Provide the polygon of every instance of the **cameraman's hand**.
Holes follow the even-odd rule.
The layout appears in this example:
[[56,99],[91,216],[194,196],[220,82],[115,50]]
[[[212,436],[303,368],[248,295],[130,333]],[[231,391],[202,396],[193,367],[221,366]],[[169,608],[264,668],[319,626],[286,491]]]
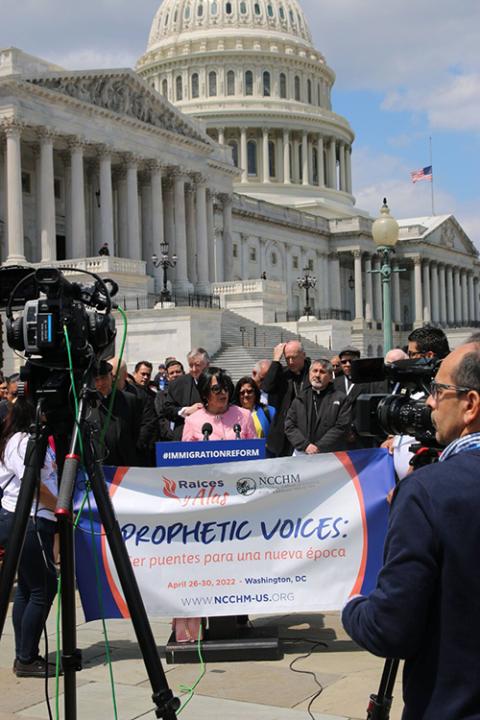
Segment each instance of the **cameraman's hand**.
[[279,362],[282,358],[284,354],[286,343],[278,343],[280,344],[276,345],[273,351],[273,361],[275,361]]
[[394,436],[388,436],[386,440],[380,445],[380,447],[388,450],[391,455],[393,455],[394,447],[393,449]]

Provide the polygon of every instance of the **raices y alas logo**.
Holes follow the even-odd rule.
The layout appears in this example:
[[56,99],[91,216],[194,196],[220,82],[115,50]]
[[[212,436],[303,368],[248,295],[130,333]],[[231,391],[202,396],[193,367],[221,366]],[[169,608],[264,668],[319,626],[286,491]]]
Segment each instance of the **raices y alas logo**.
[[163,492],[164,496],[178,501],[183,508],[189,506],[194,507],[211,506],[215,505],[222,506],[226,505],[229,493],[222,491],[217,491],[225,486],[223,480],[191,480],[187,481],[183,480],[177,481],[163,476]]

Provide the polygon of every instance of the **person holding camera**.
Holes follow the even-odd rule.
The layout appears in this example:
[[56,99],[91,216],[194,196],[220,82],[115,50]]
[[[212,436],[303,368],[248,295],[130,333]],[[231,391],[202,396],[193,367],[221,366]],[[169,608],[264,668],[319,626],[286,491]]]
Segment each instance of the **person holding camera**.
[[[12,615],[15,638],[15,657],[13,670],[17,677],[40,677],[55,675],[55,667],[39,655],[39,641],[56,592],[57,582],[53,553],[56,524],[54,513],[56,502],[56,476],[53,451],[48,447],[40,478],[38,502],[33,504],[18,568],[17,583]],[[19,398],[11,406],[0,437],[0,486],[2,493],[0,512],[0,546],[5,547],[7,552],[24,471],[24,462],[30,430],[36,412],[27,399]]]
[[417,469],[398,484],[394,494],[385,546],[384,565],[378,577],[376,589],[367,597],[352,597],[343,610],[342,619],[347,632],[360,646],[378,656],[405,659],[403,682],[404,710],[402,720],[460,720],[480,717],[480,616],[478,610],[480,591],[480,575],[477,571],[477,555],[480,544],[480,525],[475,514],[480,502],[480,343],[469,343],[456,349],[442,361],[426,402],[431,409],[438,445],[445,446],[438,463]]

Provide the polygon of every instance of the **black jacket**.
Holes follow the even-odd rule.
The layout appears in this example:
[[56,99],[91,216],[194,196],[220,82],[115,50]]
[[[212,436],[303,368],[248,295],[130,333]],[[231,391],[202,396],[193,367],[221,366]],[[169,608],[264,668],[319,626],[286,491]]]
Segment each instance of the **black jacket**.
[[399,482],[392,506],[385,546],[383,568],[378,576],[376,589],[368,596],[352,599],[343,610],[343,624],[348,633],[361,647],[378,656],[405,659],[403,682],[404,709],[403,720],[471,720],[480,718],[480,665],[479,661],[480,633],[478,551],[480,544],[480,524],[477,518],[477,509],[480,505],[480,450],[462,451],[442,462],[419,469]]
[[155,465],[154,447],[158,436],[158,426],[154,403],[155,399],[155,393],[135,383],[127,383],[124,391],[131,396],[135,398],[141,409],[141,421],[137,447],[141,467],[151,467]]
[[[103,464],[117,466],[138,466],[140,460],[137,449],[141,423],[141,407],[134,396],[122,391],[117,390],[113,405],[111,418],[106,432],[104,446],[100,448]],[[101,434],[107,418],[110,396],[102,399],[98,406],[92,409],[89,416],[97,429],[97,438],[99,442]]]
[[287,413],[294,399],[301,394],[303,390],[309,386],[309,375],[310,359],[307,357],[303,370],[299,375],[295,375],[277,361],[273,361],[260,387],[269,395],[269,404],[275,405],[277,412],[268,432],[266,446],[270,454],[277,457],[288,456],[292,454],[292,447],[285,433],[285,421]]
[[[349,450],[375,447],[379,444],[375,438],[366,437],[358,435],[355,424],[356,418],[356,402],[359,396],[363,394],[373,394],[380,393],[387,394],[386,386],[384,382],[374,382],[370,383],[354,383],[347,395],[347,402],[350,408],[351,422],[350,429],[347,435],[347,441],[344,449]],[[345,394],[346,390],[345,376],[335,377],[334,384],[335,388]]]
[[321,394],[321,406],[317,420],[313,408],[313,395],[315,391],[311,386],[302,392],[301,396],[294,399],[290,408],[287,413],[285,423],[285,433],[290,443],[296,450],[303,451],[310,443],[315,444],[320,452],[334,452],[346,449],[346,438],[351,422],[351,409],[346,400],[345,394],[335,389],[333,382]]
[[169,385],[166,398],[163,407],[162,417],[174,422],[175,426],[173,432],[175,440],[181,440],[183,427],[185,420],[178,413],[181,408],[190,406],[201,401],[200,395],[196,384],[190,373],[177,378]]
[[164,412],[164,408],[167,396],[168,390],[160,390],[156,393],[155,400],[155,409],[157,416],[158,440],[163,442],[168,441],[172,441],[180,439],[177,432],[175,436],[175,428],[172,429],[170,425],[171,421],[166,418]]

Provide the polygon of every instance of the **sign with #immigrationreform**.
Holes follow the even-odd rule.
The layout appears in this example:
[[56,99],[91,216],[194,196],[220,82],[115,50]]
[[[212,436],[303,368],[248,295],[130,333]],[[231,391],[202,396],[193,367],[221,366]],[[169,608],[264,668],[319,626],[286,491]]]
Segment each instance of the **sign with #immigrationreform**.
[[[158,468],[105,468],[106,480],[144,603],[149,615],[182,617],[340,610],[349,596],[372,591],[382,560],[389,508],[386,497],[394,482],[392,459],[384,449],[197,466]],[[103,529],[93,506],[91,518],[88,510],[83,510],[76,534],[77,578],[86,619],[129,617],[128,609]],[[93,582],[96,551],[101,594]],[[80,478],[76,503],[78,507],[85,485]]]

